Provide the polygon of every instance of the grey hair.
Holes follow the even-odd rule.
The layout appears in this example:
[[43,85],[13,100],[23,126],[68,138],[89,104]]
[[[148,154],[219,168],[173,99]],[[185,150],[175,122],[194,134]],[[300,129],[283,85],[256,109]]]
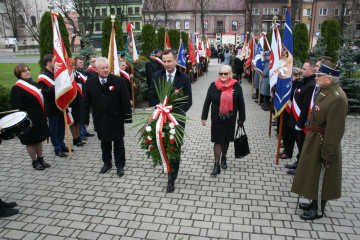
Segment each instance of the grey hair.
[[99,63],[102,62],[107,62],[105,63],[109,64],[109,60],[107,58],[103,57],[99,57],[99,59],[98,57],[95,63],[95,67],[98,68]]
[[327,77],[332,78],[333,82],[333,84],[338,83],[339,83],[339,77],[334,76],[326,74],[325,74]]
[[227,65],[224,65],[220,67],[219,71],[224,70],[229,73],[231,74],[232,73],[232,69],[231,66]]

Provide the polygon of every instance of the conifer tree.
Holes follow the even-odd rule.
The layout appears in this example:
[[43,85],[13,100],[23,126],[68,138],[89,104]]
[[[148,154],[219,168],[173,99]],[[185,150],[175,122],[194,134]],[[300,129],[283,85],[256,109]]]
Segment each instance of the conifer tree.
[[174,29],[170,29],[168,32],[169,39],[171,48],[177,50],[179,49],[180,41],[180,33],[179,31]]
[[142,55],[148,57],[150,52],[155,50],[157,47],[157,42],[155,30],[152,24],[144,24],[142,29],[141,38],[142,46],[141,44]]
[[293,55],[294,59],[299,60],[303,63],[308,59],[309,39],[308,34],[308,30],[306,24],[302,23],[296,23],[293,29]]
[[340,45],[340,25],[338,21],[339,20],[331,19],[329,20],[325,20],[321,25],[321,36],[324,37],[324,43],[327,47],[325,54],[325,55],[333,58],[334,62],[337,62],[338,56],[337,50],[339,49]]
[[[109,49],[109,45],[111,33],[112,25],[110,16],[106,17],[105,18],[102,25],[102,56],[107,57],[108,55]],[[114,28],[115,30],[115,36],[117,49],[118,51],[122,51],[126,48],[124,48],[123,31],[119,21],[118,18],[115,18]]]
[[158,30],[157,35],[157,40],[158,48],[160,48],[163,52],[164,48],[164,44],[165,34],[165,29],[164,27],[160,27]]

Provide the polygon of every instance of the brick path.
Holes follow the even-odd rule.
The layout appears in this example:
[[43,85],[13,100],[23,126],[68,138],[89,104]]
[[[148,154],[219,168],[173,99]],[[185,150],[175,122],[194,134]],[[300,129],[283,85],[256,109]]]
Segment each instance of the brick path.
[[282,160],[278,166],[275,165],[276,146],[277,141],[273,133],[271,138],[267,137],[268,129],[268,112],[264,112],[251,99],[251,85],[246,82],[242,84],[245,96],[247,117],[245,125],[250,140],[251,154],[243,159],[234,159],[232,143],[228,155],[228,170],[224,171],[216,178],[210,178],[213,162],[212,144],[210,140],[210,126],[201,127],[200,118],[203,103],[209,84],[216,79],[219,66],[214,61],[210,65],[208,74],[192,85],[194,103],[187,116],[193,119],[187,123],[186,130],[189,135],[183,148],[184,152],[175,192],[168,195],[165,191],[167,180],[160,167],[152,168],[151,162],[139,148],[134,137],[135,130],[127,126],[126,138],[127,163],[124,176],[119,179],[114,168],[107,174],[98,174],[102,165],[100,145],[97,138],[90,138],[81,152],[77,147],[72,160],[57,157],[53,154],[51,144],[44,144],[44,157],[52,166],[44,171],[34,171],[24,146],[18,140],[4,141],[0,147],[0,196],[6,201],[16,201],[19,206],[20,214],[7,218],[0,219],[0,239],[250,239],[287,239],[359,239],[360,231],[360,179],[359,175],[360,135],[360,124],[359,117],[348,117],[343,143],[343,197],[336,201],[331,201],[326,210],[327,217],[314,221],[305,222],[299,218],[302,210],[295,211],[297,196],[290,192],[292,177],[285,173],[284,163],[288,163],[292,160]]

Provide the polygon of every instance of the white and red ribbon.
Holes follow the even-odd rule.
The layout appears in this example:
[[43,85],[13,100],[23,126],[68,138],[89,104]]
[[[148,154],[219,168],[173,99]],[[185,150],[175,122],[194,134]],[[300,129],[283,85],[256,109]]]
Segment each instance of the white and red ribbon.
[[167,117],[175,126],[180,125],[170,112],[172,110],[172,106],[166,106],[169,100],[167,96],[165,96],[165,100],[161,107],[161,105],[157,105],[155,110],[151,116],[149,120],[151,119],[156,120],[157,118],[156,129],[156,138],[157,146],[159,150],[163,165],[165,174],[166,173],[170,173],[171,171],[170,167],[163,142],[163,136],[162,138],[163,132],[163,125],[166,124],[167,120],[166,121]]
[[42,94],[40,90],[36,87],[32,85],[21,79],[19,79],[15,84],[15,86],[21,87],[21,88],[30,93],[36,97],[44,112],[45,113],[44,103],[44,99]]

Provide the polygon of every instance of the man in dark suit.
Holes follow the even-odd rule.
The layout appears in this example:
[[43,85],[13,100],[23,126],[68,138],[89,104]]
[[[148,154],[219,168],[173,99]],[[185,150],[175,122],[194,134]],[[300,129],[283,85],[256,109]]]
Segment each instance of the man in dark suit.
[[153,73],[157,71],[158,71],[157,66],[157,62],[155,60],[155,51],[154,53],[153,51],[149,53],[149,60],[146,64],[145,66],[146,72],[146,76],[148,87],[150,88],[152,80],[153,80]]
[[96,76],[88,80],[82,103],[81,123],[87,126],[89,123],[89,118],[90,106],[92,106],[95,123],[99,140],[101,140],[102,158],[104,164],[99,173],[105,173],[112,168],[112,142],[114,142],[114,152],[115,164],[117,168],[117,175],[121,177],[124,173],[125,159],[125,151],[123,138],[125,134],[124,123],[131,123],[132,121],[131,117],[130,98],[125,83],[126,80],[120,77],[110,74],[109,69],[109,61],[105,58],[101,57],[96,60],[96,66],[98,73]]
[[[157,104],[161,104],[157,96],[155,86],[155,82],[158,86],[160,79],[166,79],[172,82],[174,89],[183,89],[184,96],[188,96],[188,102],[180,107],[181,108],[174,111],[178,113],[184,114],[189,110],[192,104],[192,98],[191,85],[189,76],[185,74],[180,71],[176,70],[177,57],[176,52],[170,49],[166,49],[162,54],[162,60],[164,64],[165,69],[158,71],[153,74],[153,80],[150,87],[149,94],[149,106],[156,106]],[[178,174],[180,161],[177,161],[171,165],[172,172],[171,172],[167,187],[167,192],[173,192],[175,188],[174,183]],[[179,124],[185,128],[185,122],[179,121]]]

